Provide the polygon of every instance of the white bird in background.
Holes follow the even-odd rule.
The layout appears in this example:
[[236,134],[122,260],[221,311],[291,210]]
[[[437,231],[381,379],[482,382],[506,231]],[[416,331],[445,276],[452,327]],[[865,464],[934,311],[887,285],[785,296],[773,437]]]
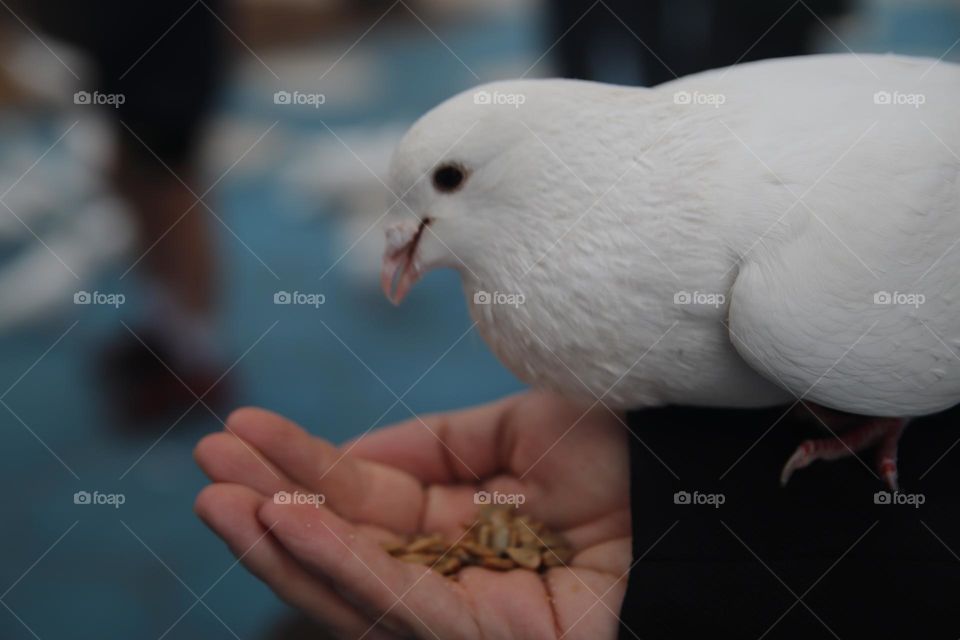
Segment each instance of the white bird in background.
[[825,55],[764,61],[696,74],[648,90],[561,79],[493,83],[451,98],[421,118],[401,141],[392,162],[392,184],[412,218],[388,228],[382,276],[385,293],[398,303],[426,270],[444,266],[459,270],[472,315],[493,352],[520,378],[533,385],[622,409],[671,404],[734,407],[767,407],[799,399],[863,416],[858,426],[833,437],[803,442],[784,468],[781,480],[815,460],[837,458],[878,444],[878,470],[892,489],[897,489],[896,443],[908,418],[947,409],[960,400],[960,66],[934,60],[894,56]]

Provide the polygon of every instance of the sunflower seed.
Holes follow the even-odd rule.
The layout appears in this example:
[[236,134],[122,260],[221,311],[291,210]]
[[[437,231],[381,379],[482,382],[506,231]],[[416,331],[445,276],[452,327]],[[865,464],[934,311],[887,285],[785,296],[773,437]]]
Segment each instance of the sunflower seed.
[[399,555],[398,559],[404,562],[415,564],[430,565],[434,564],[438,560],[440,556],[436,554],[406,553],[408,554]]
[[407,546],[404,542],[397,540],[389,540],[381,543],[381,545],[386,551],[392,555],[398,554],[403,552],[407,550]]
[[432,566],[433,569],[444,575],[452,574],[459,570],[462,563],[457,557],[450,556],[441,559]]
[[458,544],[458,548],[470,555],[475,556],[493,556],[497,553],[492,549],[479,543],[468,540],[461,540]]
[[533,570],[537,569],[541,562],[541,554],[536,550],[520,548],[508,548],[507,553],[510,558],[520,566]]
[[513,569],[516,565],[510,558],[490,557],[486,557],[482,559],[480,566],[491,569],[500,570],[508,570]]
[[490,546],[491,538],[492,531],[490,525],[484,524],[480,526],[477,538],[478,543],[483,546],[488,547]]
[[443,541],[443,537],[437,534],[432,535],[420,538],[410,543],[406,548],[407,552],[414,553],[427,551],[441,553],[446,550],[447,546]]
[[499,524],[494,528],[492,538],[492,548],[498,553],[506,550],[510,545],[510,529],[504,524]]
[[565,565],[571,558],[573,554],[572,550],[567,547],[565,548],[553,548],[545,550],[542,553],[543,565],[550,567]]

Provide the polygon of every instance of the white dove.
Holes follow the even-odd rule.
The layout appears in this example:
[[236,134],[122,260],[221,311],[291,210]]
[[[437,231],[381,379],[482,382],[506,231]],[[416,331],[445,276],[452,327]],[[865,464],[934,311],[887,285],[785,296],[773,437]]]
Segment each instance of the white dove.
[[960,66],[941,61],[897,56],[820,55],[756,62],[694,75],[649,89],[556,79],[499,82],[457,95],[423,116],[404,137],[393,157],[390,180],[410,218],[388,228],[382,275],[383,290],[397,304],[427,269],[449,266],[460,273],[471,313],[490,348],[519,378],[532,385],[621,409],[673,404],[727,407],[762,407],[800,400],[864,416],[860,426],[833,437],[803,442],[785,466],[781,480],[815,460],[836,458],[878,444],[878,472],[896,490],[896,443],[908,418],[939,411],[960,402],[960,85]]

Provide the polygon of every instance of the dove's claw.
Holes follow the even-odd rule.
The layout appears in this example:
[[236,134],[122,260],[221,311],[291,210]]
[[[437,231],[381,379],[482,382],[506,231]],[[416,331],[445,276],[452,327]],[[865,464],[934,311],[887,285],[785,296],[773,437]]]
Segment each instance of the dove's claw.
[[877,462],[877,469],[882,479],[892,491],[898,491],[897,456],[897,446],[900,436],[906,425],[906,420],[899,418],[872,418],[863,424],[833,437],[804,441],[792,454],[783,468],[780,479],[782,485],[786,484],[794,471],[805,467],[817,460],[834,460],[854,455],[858,452],[880,443]]
[[897,420],[887,431],[884,435],[878,453],[877,468],[891,492],[899,491],[898,480],[897,457],[899,439],[906,425],[906,420]]
[[806,466],[816,459],[813,454],[819,441],[811,440],[807,440],[800,445],[789,458],[781,473],[780,481],[782,486],[786,485],[793,472]]

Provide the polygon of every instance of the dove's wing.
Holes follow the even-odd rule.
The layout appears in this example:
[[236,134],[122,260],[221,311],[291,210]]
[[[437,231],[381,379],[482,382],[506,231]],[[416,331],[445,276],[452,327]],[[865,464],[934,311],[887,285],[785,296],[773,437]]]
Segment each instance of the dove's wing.
[[[780,136],[777,148],[759,148],[770,137],[749,128],[767,126],[759,112],[742,125],[744,138],[759,157],[777,157],[789,184],[766,185],[778,180],[759,181],[742,202],[763,202],[770,189],[789,189],[796,204],[785,214],[782,209],[763,222],[766,230],[745,253],[730,293],[729,336],[740,355],[756,370],[801,397],[833,408],[870,415],[907,416],[934,412],[960,403],[960,148],[960,121],[955,114],[960,98],[960,70],[941,65],[924,75],[925,61],[907,63],[895,58],[871,58],[867,61],[890,88],[907,86],[925,98],[923,106],[863,104],[862,89],[879,85],[853,66],[848,84],[807,102],[810,108],[825,110],[805,140]],[[802,116],[780,112],[772,120],[781,123],[803,122]],[[810,167],[790,159],[799,156],[817,157]],[[818,156],[802,145],[832,149]],[[836,141],[866,131],[858,140]],[[793,87],[778,87],[779,99]]]
[[933,412],[960,403],[960,245],[960,159],[942,142],[960,149],[960,126],[931,121],[947,139],[926,138],[915,122],[904,123],[900,131],[887,122],[883,142],[898,148],[894,172],[870,165],[878,151],[870,145],[851,152],[847,161],[812,190],[781,224],[788,230],[760,240],[742,261],[730,293],[729,336],[741,356],[758,371],[801,397],[837,409],[870,415],[909,416]]
[[[856,274],[862,267],[842,249],[830,246],[838,242],[825,231],[813,228],[766,263],[750,262],[743,266],[732,290],[729,318],[730,339],[739,353],[754,369],[798,396],[837,409],[868,415],[905,416],[929,413],[960,403],[960,290],[956,260],[949,260],[954,275],[952,279],[931,273],[915,287],[908,282],[898,292],[900,304],[874,304],[874,295],[894,297],[894,288],[879,289],[872,276]],[[895,265],[893,258],[887,261],[872,260],[871,268],[879,271]],[[916,307],[912,306],[917,291],[926,298]],[[937,243],[937,249],[946,249],[943,243]],[[923,272],[912,268],[911,275]]]

